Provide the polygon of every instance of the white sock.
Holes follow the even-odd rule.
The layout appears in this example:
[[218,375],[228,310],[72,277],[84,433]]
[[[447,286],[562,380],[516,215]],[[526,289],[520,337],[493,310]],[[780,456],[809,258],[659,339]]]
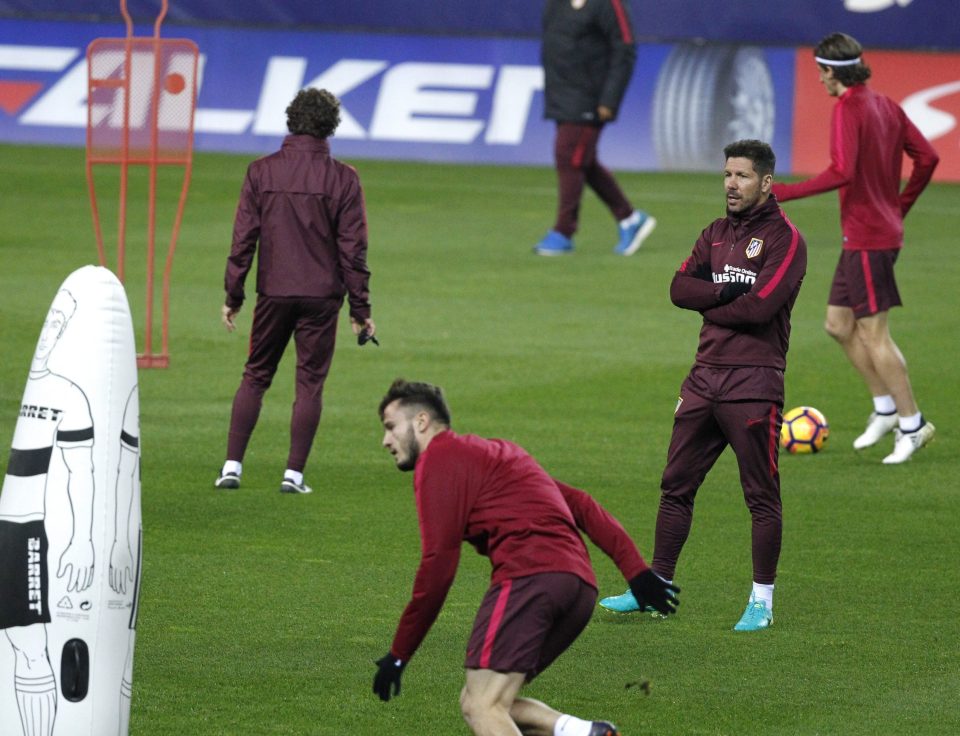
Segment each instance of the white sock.
[[619,221],[620,227],[624,228],[629,227],[638,223],[641,218],[641,214],[638,210],[634,210],[628,217],[624,219]]
[[299,471],[295,471],[290,469],[287,469],[284,474],[284,478],[291,480],[298,485],[303,485],[303,473]]
[[752,594],[755,600],[764,602],[768,610],[772,611],[773,603],[773,597],[774,585],[760,584],[754,581]]
[[240,476],[242,472],[242,464],[240,461],[228,460],[224,464],[220,475],[225,475],[228,473],[234,473],[238,476]]
[[878,414],[890,415],[896,412],[896,406],[891,395],[873,396],[874,411]]
[[909,416],[899,416],[899,427],[902,432],[913,432],[918,430],[922,423],[922,413],[918,412],[916,414]]
[[592,727],[592,721],[585,721],[570,715],[565,714],[560,717],[554,727],[554,736],[588,736]]

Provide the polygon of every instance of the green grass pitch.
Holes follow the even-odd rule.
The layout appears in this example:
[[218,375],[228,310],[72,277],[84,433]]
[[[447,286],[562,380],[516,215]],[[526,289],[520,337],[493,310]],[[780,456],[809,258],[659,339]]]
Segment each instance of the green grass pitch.
[[[445,609],[405,674],[402,697],[383,705],[370,691],[375,659],[385,652],[409,591],[420,551],[410,475],[398,473],[383,448],[375,407],[390,381],[398,375],[442,384],[452,404],[455,429],[521,442],[556,476],[590,491],[619,518],[650,557],[658,491],[679,383],[693,361],[700,318],[669,304],[668,281],[705,224],[724,213],[719,174],[622,174],[621,181],[636,204],[656,214],[660,226],[636,256],[612,256],[616,228],[593,196],[586,194],[573,257],[538,259],[529,250],[552,222],[556,187],[552,170],[353,161],[364,182],[369,219],[374,316],[382,346],[356,347],[343,312],[339,347],[325,393],[323,419],[306,474],[316,493],[296,498],[276,492],[286,456],[294,361],[285,359],[253,436],[240,492],[215,492],[211,484],[223,456],[229,409],[245,357],[252,299],[232,336],[219,325],[223,268],[246,157],[199,154],[173,269],[170,368],[140,373],[144,550],[131,731],[139,735],[466,734],[457,705],[466,635],[488,578],[488,563],[467,548]],[[680,565],[681,613],[668,622],[598,613],[577,644],[526,691],[563,711],[617,722],[624,734],[960,734],[960,611],[958,607],[958,361],[960,189],[943,184],[930,187],[910,214],[898,275],[906,308],[891,313],[892,331],[908,360],[918,402],[939,430],[935,441],[904,466],[881,466],[888,443],[857,454],[850,447],[871,408],[868,393],[821,328],[829,282],[840,249],[836,194],[790,203],[786,209],[809,243],[809,272],[795,308],[786,405],[813,405],[826,414],[833,434],[822,454],[780,459],[786,524],[772,630],[755,634],[732,633],[751,586],[749,523],[731,453],[724,454],[700,491],[694,527]],[[67,273],[97,259],[80,149],[2,146],[4,204],[0,210],[0,330],[5,348],[0,375],[0,460],[4,466],[29,363],[46,308]],[[127,285],[140,345],[144,334],[143,212],[132,207]],[[591,549],[603,594],[620,593],[625,585],[609,559]],[[165,193],[179,172],[161,172],[161,198]],[[134,199],[142,196],[142,177],[134,176]]]

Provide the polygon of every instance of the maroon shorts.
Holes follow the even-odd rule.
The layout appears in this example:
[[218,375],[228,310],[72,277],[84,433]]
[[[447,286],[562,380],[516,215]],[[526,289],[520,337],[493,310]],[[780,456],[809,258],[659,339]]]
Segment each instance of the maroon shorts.
[[546,668],[573,643],[591,619],[598,591],[577,576],[569,573],[542,573],[514,579],[490,587],[478,611],[467,649],[465,667],[469,669],[488,669],[500,672],[523,672],[530,681]]
[[902,305],[894,274],[894,268],[900,249],[885,249],[883,250],[843,250],[835,272],[828,301],[829,305],[850,308],[857,319],[887,311],[891,308]]

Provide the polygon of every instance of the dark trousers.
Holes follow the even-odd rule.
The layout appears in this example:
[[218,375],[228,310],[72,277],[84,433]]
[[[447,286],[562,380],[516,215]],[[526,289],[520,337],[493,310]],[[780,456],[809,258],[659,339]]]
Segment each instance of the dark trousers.
[[633,208],[610,171],[599,162],[597,156],[597,146],[603,126],[599,124],[585,124],[566,122],[558,122],[555,139],[555,163],[558,180],[558,206],[556,222],[553,229],[570,238],[577,230],[580,205],[584,184],[588,185],[604,203],[617,220],[625,219],[633,212]]
[[779,437],[782,415],[780,404],[767,400],[718,401],[684,390],[675,417],[667,464],[662,477],[660,503],[656,526],[653,568],[664,579],[673,580],[678,558],[690,531],[696,494],[706,475],[729,443],[736,455],[744,498],[751,515],[753,575],[754,583],[774,584],[782,540],[782,513],[778,467]]
[[319,422],[322,408],[322,389],[333,358],[338,318],[342,300],[259,296],[254,311],[249,353],[240,386],[234,398],[228,440],[227,459],[242,461],[251,435],[258,419],[264,394],[271,384],[281,358],[292,335],[295,343],[297,357],[295,398],[292,410],[290,433],[291,437],[287,468],[301,472],[305,466]]

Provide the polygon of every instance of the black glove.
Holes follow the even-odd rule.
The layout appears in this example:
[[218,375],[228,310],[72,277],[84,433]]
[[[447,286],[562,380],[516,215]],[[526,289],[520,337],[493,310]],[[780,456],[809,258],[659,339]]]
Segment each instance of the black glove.
[[680,592],[679,588],[665,581],[650,569],[646,570],[628,581],[630,589],[642,611],[648,604],[664,615],[675,613],[679,601],[676,594]]
[[726,304],[748,293],[752,290],[753,283],[737,282],[729,282],[724,285],[720,291],[718,298],[721,305]]
[[391,698],[391,685],[393,689],[393,696],[399,696],[401,688],[401,675],[407,663],[395,657],[389,651],[385,656],[375,662],[379,668],[373,683],[373,692],[379,696],[381,700],[385,702]]

